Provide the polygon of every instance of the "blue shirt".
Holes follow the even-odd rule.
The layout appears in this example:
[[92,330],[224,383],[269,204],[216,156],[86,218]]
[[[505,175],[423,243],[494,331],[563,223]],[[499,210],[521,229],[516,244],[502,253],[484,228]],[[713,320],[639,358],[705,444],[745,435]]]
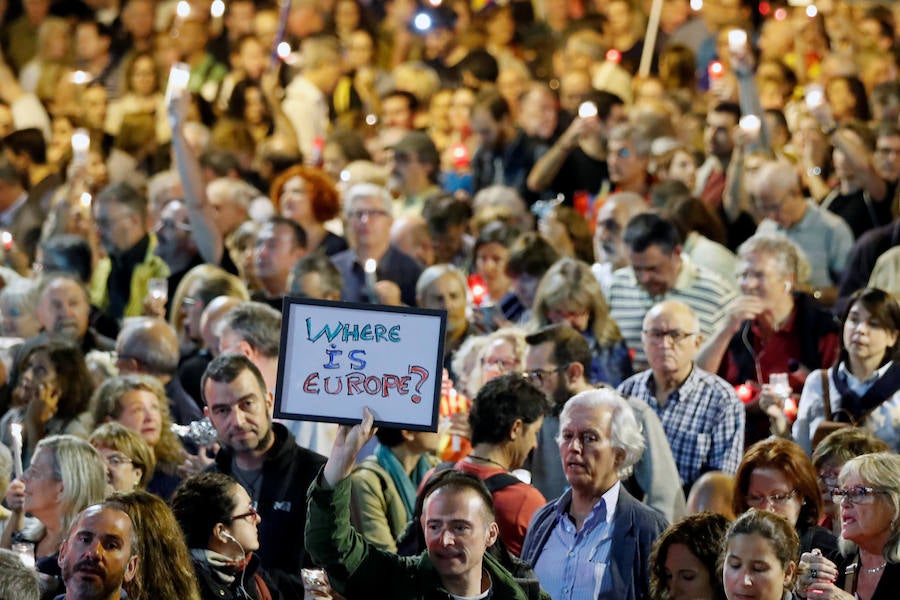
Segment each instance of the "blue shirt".
[[605,576],[609,564],[614,516],[621,484],[617,481],[602,497],[585,520],[581,528],[577,529],[567,512],[571,504],[571,489],[558,499],[555,506],[556,523],[539,556],[534,568],[542,587],[555,600],[578,600],[588,598],[597,598],[601,592],[609,591],[609,578]]

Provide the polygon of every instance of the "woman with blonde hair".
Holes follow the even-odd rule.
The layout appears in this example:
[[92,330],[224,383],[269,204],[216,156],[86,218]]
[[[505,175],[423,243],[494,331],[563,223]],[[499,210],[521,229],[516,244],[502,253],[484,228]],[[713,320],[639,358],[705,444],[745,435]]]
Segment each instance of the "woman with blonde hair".
[[591,346],[592,358],[588,379],[592,383],[604,382],[616,386],[633,373],[631,361],[621,333],[616,323],[609,315],[609,307],[600,287],[588,264],[571,258],[563,258],[555,263],[545,274],[538,287],[533,308],[534,317],[532,325],[535,330],[550,324],[567,323],[586,337]]
[[116,422],[140,434],[153,451],[156,466],[147,485],[147,490],[167,499],[181,481],[176,470],[183,460],[184,450],[180,440],[172,430],[172,424],[169,412],[169,403],[162,385],[156,378],[143,375],[124,375],[109,379],[98,388],[92,400],[94,423]]
[[156,460],[152,449],[139,434],[119,423],[109,422],[97,427],[87,440],[102,456],[107,466],[108,482],[116,492],[125,492],[140,488],[146,488],[155,470]]

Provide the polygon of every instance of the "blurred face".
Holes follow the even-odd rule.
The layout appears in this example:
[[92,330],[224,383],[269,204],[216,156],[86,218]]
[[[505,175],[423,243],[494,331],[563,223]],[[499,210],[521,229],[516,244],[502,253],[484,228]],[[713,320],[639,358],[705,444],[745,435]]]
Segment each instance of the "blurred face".
[[442,487],[427,498],[421,520],[428,552],[430,560],[441,577],[459,579],[471,576],[480,576],[484,552],[497,540],[498,528],[495,522],[489,518],[484,502],[474,490],[453,490]]
[[732,132],[737,123],[733,115],[729,113],[721,112],[712,112],[708,114],[706,125],[704,132],[704,141],[707,153],[719,157],[729,156],[734,148]]
[[65,278],[59,278],[45,288],[39,300],[37,311],[37,317],[42,326],[46,331],[63,335],[72,339],[81,339],[88,330],[90,307],[85,290],[75,281]]
[[[738,281],[743,294],[755,296],[771,305],[783,301],[790,295],[792,287],[792,278],[785,274],[780,266],[776,257],[767,253],[755,253],[747,255],[740,260],[738,270]],[[791,287],[785,286],[787,282]]]
[[124,426],[140,434],[151,447],[155,446],[159,441],[162,429],[162,413],[160,407],[160,402],[156,395],[146,390],[130,390],[123,395],[120,401],[121,407],[121,412],[115,420]]
[[132,67],[130,84],[134,93],[140,96],[150,96],[156,91],[157,81],[156,68],[154,60],[148,56],[141,56],[135,62]]
[[517,297],[523,305],[529,308],[533,306],[537,288],[540,282],[540,278],[536,276],[524,273],[513,279],[513,290]]
[[302,177],[297,176],[290,179],[283,185],[279,200],[279,208],[281,216],[293,220],[298,223],[308,223],[313,217],[311,202],[309,195],[308,184]]
[[657,245],[652,245],[642,252],[627,251],[629,260],[639,284],[651,297],[659,296],[674,288],[675,282],[681,266],[680,253],[680,248],[676,248],[671,255],[667,255]]
[[515,23],[510,9],[506,8],[502,8],[496,11],[488,21],[486,27],[490,45],[505,46],[511,43],[515,34]]
[[357,69],[371,64],[374,53],[374,45],[371,37],[365,31],[359,30],[351,34],[346,45],[346,58],[347,66],[352,69]]
[[786,517],[792,525],[796,525],[799,516],[803,501],[785,475],[781,470],[767,467],[754,468],[750,477],[746,496],[747,502],[750,507],[771,511]]
[[240,63],[243,70],[251,80],[257,80],[261,77],[262,73],[266,66],[266,62],[267,56],[260,42],[254,38],[246,40],[241,46],[240,51]]
[[226,528],[233,537],[237,539],[244,552],[252,552],[259,549],[258,528],[261,518],[253,506],[252,500],[244,488],[240,485],[235,485],[232,490],[231,497],[235,507],[232,513],[231,519]]
[[477,109],[472,113],[471,120],[471,128],[474,134],[478,136],[481,147],[492,150],[497,148],[502,142],[501,126],[499,122],[495,120],[487,110],[481,109]]
[[294,264],[305,254],[305,250],[297,245],[293,232],[287,225],[265,224],[256,237],[255,254],[256,274],[264,282],[268,281],[270,286],[277,284],[285,285],[287,277]]
[[637,155],[632,140],[610,140],[608,144],[608,163],[611,181],[621,187],[638,185],[646,179],[647,159]]
[[82,110],[81,114],[85,126],[91,129],[101,129],[105,122],[108,97],[104,87],[99,85],[92,85],[82,92],[80,105]]
[[359,8],[354,0],[343,0],[336,3],[334,16],[335,26],[338,31],[352,31],[358,26],[360,17]]
[[44,448],[40,448],[34,453],[29,467],[24,471],[22,480],[25,485],[24,498],[24,510],[32,514],[39,519],[48,517],[58,508],[63,490],[63,484],[58,475],[54,473],[54,467],[53,452]]
[[786,570],[779,561],[770,541],[758,534],[736,534],[728,541],[723,569],[723,579],[726,595],[730,600],[748,598],[757,598],[761,600],[774,600],[782,598],[785,589],[791,581],[795,564],[791,562]]
[[668,179],[684,182],[688,189],[693,189],[696,177],[696,164],[692,156],[688,152],[678,151],[672,159],[667,175]]
[[267,108],[260,88],[256,87],[248,87],[245,91],[244,97],[245,101],[244,113],[244,117],[249,124],[256,125],[263,123],[267,114]]
[[[208,379],[204,390],[207,403],[206,413],[216,429],[220,441],[236,453],[252,453],[269,449],[273,440],[270,412],[272,405],[271,395],[262,389],[258,381],[249,370],[245,370],[230,383],[218,382]],[[224,347],[227,342],[224,330],[219,344]]]
[[132,556],[131,544],[133,535],[132,522],[128,515],[120,510],[92,506],[81,515],[71,535],[63,543],[60,549],[58,560],[66,586],[68,595],[74,598],[111,598],[117,595],[122,583],[133,580],[137,570],[138,556]]
[[581,103],[586,99],[592,88],[589,74],[585,71],[576,71],[563,76],[560,82],[560,101],[561,107],[572,114],[576,113]]
[[187,207],[180,201],[172,201],[165,205],[161,212],[155,230],[158,242],[155,252],[169,265],[175,265],[180,264],[196,253],[196,249]]
[[835,459],[829,459],[821,464],[818,468],[817,475],[817,479],[823,502],[823,512],[836,520],[840,518],[840,507],[833,502],[831,493],[832,489],[839,487],[838,476],[844,464]]
[[427,289],[419,300],[420,307],[447,311],[447,334],[463,332],[467,327],[466,314],[466,290],[459,278],[451,274],[446,274],[439,278]]
[[622,457],[622,451],[612,447],[611,440],[612,409],[606,406],[597,408],[584,406],[575,406],[563,413],[560,419],[559,446],[563,469],[567,480],[573,489],[593,497],[598,497],[612,486],[618,479],[617,469]]
[[752,197],[755,212],[760,219],[769,218],[783,228],[787,229],[793,226],[803,214],[801,207],[805,202],[800,194],[799,190],[782,190],[774,186],[765,186],[758,190]]
[[474,93],[470,90],[466,88],[461,88],[453,94],[448,116],[452,128],[457,131],[467,131],[470,127],[471,112],[475,99]]
[[[879,548],[884,546],[892,528],[892,522],[897,516],[892,506],[888,495],[876,493],[862,496],[855,503],[845,496],[840,505],[841,511],[841,537],[861,545],[876,543]],[[858,487],[873,487],[857,475],[850,475],[842,483],[841,488],[852,490]]]
[[18,307],[10,305],[6,305],[0,306],[0,335],[7,337],[16,337],[27,338],[39,333],[42,326],[36,315],[35,311],[28,307]]
[[199,298],[199,290],[201,283],[195,280],[189,287],[183,297],[181,305],[179,309],[181,313],[182,323],[185,333],[190,340],[197,341],[201,340],[201,317],[205,306]]
[[505,272],[510,253],[508,248],[499,243],[489,243],[480,246],[476,255],[476,270],[484,278],[486,282],[495,281],[506,277]]
[[666,577],[666,589],[671,600],[690,600],[711,599],[715,597],[714,587],[710,577],[710,573],[706,566],[693,554],[685,544],[676,543],[670,546],[666,554],[664,566]]
[[379,198],[375,197],[359,197],[354,200],[352,208],[348,213],[348,220],[353,238],[358,247],[367,248],[377,248],[388,245],[390,240],[390,230],[393,220],[391,216],[387,211]]
[[94,202],[92,206],[94,213],[94,222],[103,247],[110,253],[120,253],[130,249],[143,237],[140,217],[131,210],[115,201],[101,202]]
[[413,128],[413,112],[410,108],[408,98],[401,96],[392,96],[385,99],[382,104],[382,122],[385,127],[409,130]]
[[591,313],[589,309],[576,303],[567,302],[547,310],[547,318],[552,324],[565,323],[573,327],[576,331],[583,332],[587,330],[590,320]]
[[888,181],[894,182],[900,179],[900,136],[881,136],[877,139],[874,157],[874,167],[877,174],[884,179]]
[[826,87],[826,95],[835,117],[840,120],[849,117],[853,116],[856,105],[856,100],[851,91],[848,82],[842,78],[836,78],[829,81]]
[[889,329],[866,309],[860,302],[856,302],[851,308],[846,318],[843,330],[843,342],[851,358],[862,361],[870,361],[880,363],[887,350],[896,344],[898,335],[897,330]]
[[642,340],[648,362],[656,375],[664,377],[681,374],[688,369],[700,348],[701,336],[697,334],[698,327],[696,321],[687,312],[665,305],[650,310],[643,323]]
[[555,348],[552,341],[537,345],[529,345],[526,351],[525,360],[525,372],[532,384],[542,391],[550,403],[560,408],[570,397],[564,372],[565,365],[557,365],[554,356]]
[[514,347],[508,340],[502,339],[498,339],[488,346],[482,358],[482,368],[483,384],[501,375],[522,370],[520,360],[516,355]]
[[622,238],[622,234],[625,226],[626,216],[624,208],[614,200],[609,200],[602,205],[597,213],[593,239],[595,256],[598,263],[607,263],[616,268],[627,264],[627,250]]
[[134,465],[130,458],[121,452],[115,449],[102,446],[96,448],[103,458],[107,468],[108,483],[112,486],[113,490],[119,492],[128,492],[137,488],[142,476],[142,470]]

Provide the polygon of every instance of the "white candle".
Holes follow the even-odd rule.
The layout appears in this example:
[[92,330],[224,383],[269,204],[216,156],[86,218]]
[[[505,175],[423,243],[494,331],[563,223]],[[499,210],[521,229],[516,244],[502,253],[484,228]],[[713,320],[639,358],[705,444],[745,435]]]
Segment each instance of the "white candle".
[[369,295],[371,303],[378,303],[378,299],[375,286],[377,279],[376,271],[377,269],[377,263],[374,259],[370,258],[364,263],[365,280],[367,291]]
[[759,117],[753,114],[749,114],[742,117],[739,122],[739,127],[749,136],[753,139],[758,137],[761,127],[761,121]]
[[18,423],[10,423],[10,431],[12,439],[12,450],[14,462],[14,470],[15,478],[20,479],[23,475],[22,452],[22,424]]

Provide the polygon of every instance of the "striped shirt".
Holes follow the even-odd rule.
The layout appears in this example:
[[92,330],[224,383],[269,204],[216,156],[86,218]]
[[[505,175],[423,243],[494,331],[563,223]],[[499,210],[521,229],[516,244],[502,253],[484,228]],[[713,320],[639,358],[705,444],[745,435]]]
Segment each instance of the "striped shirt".
[[659,416],[675,460],[683,486],[688,487],[705,471],[718,470],[731,474],[735,473],[743,455],[745,420],[745,410],[733,387],[724,379],[695,367],[685,381],[677,390],[670,394],[664,406],[660,406],[655,397],[655,382],[650,369],[630,377],[617,388],[622,393],[648,404]]
[[613,526],[613,521],[621,484],[617,481],[602,497],[585,520],[579,530],[566,512],[571,504],[571,490],[566,491],[555,503],[556,523],[534,566],[534,570],[543,588],[555,600],[577,600],[598,598],[603,591],[610,592],[610,578],[604,576],[609,565]]
[[690,307],[700,322],[700,332],[707,338],[717,331],[726,318],[726,307],[737,295],[735,284],[726,280],[716,273],[692,263],[687,255],[681,253],[682,266],[673,289],[659,296],[651,297],[639,284],[630,266],[619,269],[614,274],[609,296],[610,315],[617,323],[629,349],[633,354],[632,363],[635,371],[646,369],[648,365],[641,339],[643,320],[647,312],[659,302],[670,300],[679,301]]

